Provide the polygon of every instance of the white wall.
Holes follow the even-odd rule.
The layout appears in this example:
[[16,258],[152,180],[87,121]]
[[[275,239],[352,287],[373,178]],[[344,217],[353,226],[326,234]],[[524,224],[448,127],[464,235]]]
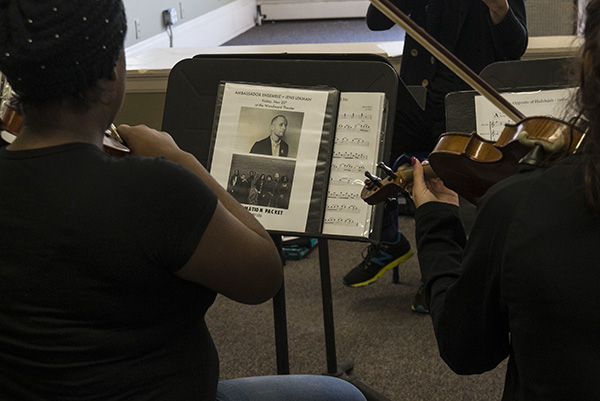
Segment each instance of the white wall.
[[[255,26],[257,21],[256,0],[230,0],[225,4],[213,9],[193,18],[186,17],[173,27],[173,47],[179,48],[188,47],[218,46],[224,43]],[[155,48],[170,48],[170,40],[165,28],[164,30],[152,36],[131,42],[126,41],[126,52],[128,57],[133,57]],[[128,37],[135,34],[134,18],[128,13],[129,32]],[[223,4],[223,0],[217,0]],[[184,8],[184,16],[186,12]]]
[[364,17],[369,4],[369,0],[256,0],[259,7],[259,12],[264,20],[314,19],[337,18],[351,18]]
[[[219,9],[227,5],[235,2],[237,0],[127,0],[123,0],[127,14],[128,24],[128,32],[126,37],[125,46],[128,47],[138,44],[155,36],[161,34],[166,35],[166,28],[163,23],[162,18],[162,11],[173,7],[177,11],[179,21],[177,25],[182,25],[199,17]],[[136,35],[136,22],[139,27],[139,35]]]

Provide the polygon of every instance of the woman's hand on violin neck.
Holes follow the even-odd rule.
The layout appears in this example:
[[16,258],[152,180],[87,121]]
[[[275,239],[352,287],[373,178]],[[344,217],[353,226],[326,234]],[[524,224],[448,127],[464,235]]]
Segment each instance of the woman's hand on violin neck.
[[508,0],[482,0],[488,7],[490,11],[490,16],[494,25],[495,25],[501,22],[509,11],[509,7]]
[[123,123],[117,129],[119,133],[123,138],[127,145],[131,150],[132,154],[151,157],[162,156],[170,160],[177,156],[183,152],[168,133],[156,130],[148,127],[144,125],[140,125],[132,127]]
[[453,191],[447,188],[439,178],[433,178],[425,180],[423,169],[423,165],[416,158],[412,158],[412,163],[414,168],[413,185],[413,189],[412,193],[414,202],[417,208],[422,205],[429,202],[440,202],[452,204],[458,206],[459,199],[457,194]]

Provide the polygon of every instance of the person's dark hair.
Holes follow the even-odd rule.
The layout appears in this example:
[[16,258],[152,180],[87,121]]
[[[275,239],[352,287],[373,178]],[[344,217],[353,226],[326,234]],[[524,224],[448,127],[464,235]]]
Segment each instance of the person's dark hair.
[[285,115],[279,114],[272,118],[271,123],[272,124],[274,124],[275,120],[279,119],[277,118],[282,118],[286,120],[286,122],[288,121]]
[[99,79],[109,76],[117,61],[124,44],[127,25],[124,7],[122,0],[88,0],[84,1],[68,0],[0,0],[0,71],[7,77],[8,81],[21,103],[30,103],[37,104],[68,96],[85,98],[85,93],[95,86]]
[[584,160],[585,204],[589,211],[595,214],[600,214],[600,0],[590,0],[587,6],[584,33],[584,43],[582,49],[582,63],[580,84],[576,97],[579,109],[589,124],[584,143],[583,154]]

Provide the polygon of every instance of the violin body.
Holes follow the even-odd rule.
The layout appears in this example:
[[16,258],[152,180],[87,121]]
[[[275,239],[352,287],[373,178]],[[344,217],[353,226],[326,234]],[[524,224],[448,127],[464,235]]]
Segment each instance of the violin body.
[[[0,121],[0,130],[4,130],[13,135],[17,136],[20,130],[22,123],[22,116],[15,111],[11,106],[5,105]],[[103,148],[104,152],[112,156],[121,157],[130,153],[130,149],[125,144],[120,137],[115,137],[111,128],[106,134],[103,139]]]
[[19,132],[22,124],[22,118],[11,105],[6,104],[3,109],[0,118],[0,130],[5,130],[10,133],[14,135]]
[[[112,156],[122,157],[130,153],[130,149],[126,145],[112,124],[111,127],[106,133],[103,139],[103,148],[104,152]],[[22,123],[22,117],[8,102],[3,105],[2,115],[0,117],[0,130],[4,130],[16,137],[20,131]]]
[[[429,156],[429,165],[424,166],[425,179],[438,177],[451,189],[467,200],[475,204],[492,185],[508,177],[517,173],[520,162],[526,156],[537,146],[541,147],[547,157],[545,161],[551,162],[561,156],[574,153],[585,134],[576,126],[551,117],[529,117],[516,124],[507,124],[496,142],[485,139],[475,133],[448,133],[441,135],[435,148]],[[412,166],[402,164],[394,174],[382,179],[371,177],[366,181],[360,196],[367,203],[373,205],[383,202],[397,193],[409,191],[412,186],[413,176]]]
[[429,161],[434,171],[447,187],[453,190],[466,199],[475,204],[479,199],[491,186],[503,179],[517,173],[520,160],[524,158],[535,146],[541,146],[548,155],[548,162],[563,155],[573,153],[576,149],[583,137],[583,132],[573,125],[551,117],[528,117],[515,124],[507,124],[496,142],[485,139],[475,133],[446,133],[441,136],[436,146],[429,156]]
[[[1,112],[0,119],[0,131],[4,130],[17,137],[21,129],[23,118],[17,111],[15,107],[10,103],[13,95],[11,88],[5,76],[0,73],[0,108]],[[115,127],[111,124],[110,128],[106,133],[103,139],[103,150],[108,154],[114,156],[124,156],[130,153],[130,150],[118,133]]]

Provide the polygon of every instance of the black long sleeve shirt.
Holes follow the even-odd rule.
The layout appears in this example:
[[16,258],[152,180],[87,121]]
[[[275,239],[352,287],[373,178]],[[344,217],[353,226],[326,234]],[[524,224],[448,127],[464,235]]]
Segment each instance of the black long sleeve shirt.
[[439,203],[426,203],[415,212],[418,255],[440,354],[449,366],[458,374],[474,374],[491,370],[509,356],[503,400],[585,400],[600,399],[600,383],[597,379],[600,364],[600,217],[588,215],[584,207],[582,169],[576,163],[578,156],[572,156],[549,168],[515,175],[491,188],[479,203],[475,224],[467,241],[455,206]]

